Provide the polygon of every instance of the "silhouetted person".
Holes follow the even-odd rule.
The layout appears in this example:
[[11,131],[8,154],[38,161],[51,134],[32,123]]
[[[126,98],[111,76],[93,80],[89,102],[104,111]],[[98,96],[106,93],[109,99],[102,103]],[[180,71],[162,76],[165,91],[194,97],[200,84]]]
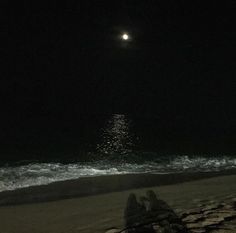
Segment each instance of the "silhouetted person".
[[152,190],[148,190],[146,194],[147,194],[147,197],[150,203],[150,211],[170,211],[174,212],[173,211],[167,203],[157,198],[156,194]]
[[171,232],[180,233],[187,233],[188,231],[186,227],[184,225],[182,221],[166,202],[157,198],[156,194],[152,190],[148,190],[146,194],[147,194],[147,199],[149,200],[150,204],[148,209],[147,210],[148,214],[148,218],[149,218],[156,222],[161,226],[164,228],[164,232],[168,232],[173,233]]
[[146,211],[144,203],[139,204],[137,201],[135,194],[131,193],[128,198],[127,203],[124,214],[125,226],[127,228],[126,233],[155,233],[151,225],[145,225],[145,219]]
[[[135,194],[131,193],[128,198],[127,204],[125,210],[124,216],[126,231],[126,233],[153,233],[157,232],[170,233],[187,233],[189,232],[185,226],[182,221],[170,207],[167,203],[157,198],[156,194],[151,190],[146,192],[147,197],[141,197],[139,204],[137,200]],[[153,229],[155,225],[155,230]]]

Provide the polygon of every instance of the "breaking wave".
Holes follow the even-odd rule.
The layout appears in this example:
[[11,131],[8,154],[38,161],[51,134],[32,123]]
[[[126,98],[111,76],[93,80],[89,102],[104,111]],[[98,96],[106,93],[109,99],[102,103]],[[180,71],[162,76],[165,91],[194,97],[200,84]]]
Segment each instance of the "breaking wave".
[[193,157],[187,156],[178,156],[174,158],[172,157],[165,159],[161,159],[154,161],[146,161],[141,163],[129,162],[124,162],[120,163],[108,161],[104,161],[85,163],[78,162],[69,164],[55,163],[31,163],[19,166],[8,166],[0,167],[0,191],[19,189],[20,188],[38,185],[43,185],[58,181],[73,179],[77,179],[81,177],[86,177],[107,175],[135,173],[160,173],[158,174],[167,173],[194,172],[198,172],[217,171],[236,168],[236,158],[224,156],[220,157],[209,157],[211,158],[198,156]]

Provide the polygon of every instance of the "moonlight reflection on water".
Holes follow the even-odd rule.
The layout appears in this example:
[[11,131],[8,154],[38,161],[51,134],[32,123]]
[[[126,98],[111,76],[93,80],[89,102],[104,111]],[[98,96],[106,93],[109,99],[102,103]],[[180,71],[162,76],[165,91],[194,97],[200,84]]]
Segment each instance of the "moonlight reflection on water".
[[115,114],[108,120],[107,124],[102,130],[102,138],[101,143],[97,145],[97,149],[100,153],[108,155],[117,154],[122,154],[122,155],[132,152],[131,148],[133,144],[132,141],[132,137],[130,131],[130,124],[127,118],[123,115],[119,114]]

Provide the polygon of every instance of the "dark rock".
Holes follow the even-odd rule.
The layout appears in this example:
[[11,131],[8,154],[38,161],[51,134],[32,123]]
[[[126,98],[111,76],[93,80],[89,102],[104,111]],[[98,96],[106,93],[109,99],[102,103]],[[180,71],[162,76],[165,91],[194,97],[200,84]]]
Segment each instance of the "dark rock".
[[204,219],[204,216],[201,214],[196,214],[194,215],[189,215],[183,219],[181,220],[184,222],[189,223],[193,223],[198,221]]
[[204,229],[194,229],[190,232],[195,233],[205,233],[207,231]]
[[215,210],[223,206],[224,205],[218,204],[217,203],[215,204],[206,205],[202,210],[203,212],[206,211]]
[[234,198],[233,201],[233,209],[236,210],[236,198]]
[[221,224],[224,220],[224,218],[218,217],[213,217],[215,218],[211,218],[205,219],[202,223],[201,221],[201,226],[205,228],[206,227],[213,226]]
[[157,198],[156,193],[155,195],[154,191],[150,190],[148,191],[147,192],[147,197],[150,203],[150,211],[157,211],[170,210],[170,211],[172,210],[169,205],[165,202]]
[[200,228],[201,230],[202,226],[201,223],[197,222],[199,223],[190,223],[186,224],[187,228],[192,230],[193,229],[199,229]]
[[187,211],[186,210],[183,214],[182,212],[181,218],[184,218],[190,215],[197,214],[201,214],[203,212],[201,208],[193,208],[195,209],[191,209]]
[[106,233],[120,233],[121,230],[116,228],[112,229],[110,229],[105,232]]

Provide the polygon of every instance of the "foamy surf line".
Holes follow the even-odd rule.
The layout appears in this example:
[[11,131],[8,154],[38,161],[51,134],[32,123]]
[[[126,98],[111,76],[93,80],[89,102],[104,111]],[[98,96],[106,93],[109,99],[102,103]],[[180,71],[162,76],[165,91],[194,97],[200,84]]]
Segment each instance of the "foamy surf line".
[[9,190],[13,190],[22,188],[49,184],[54,182],[77,179],[84,177],[89,177],[113,175],[144,173],[163,174],[197,172],[205,172],[227,170],[236,168],[236,159],[231,157],[213,158],[209,158],[199,157],[191,158],[187,156],[181,156],[183,157],[178,157],[172,160],[161,161],[157,162],[151,162],[149,161],[141,164],[133,163],[112,163],[108,161],[104,161],[93,163],[73,163],[69,164],[53,163],[33,163],[25,165],[13,167],[6,166],[4,167],[0,167],[0,192]]
[[15,205],[20,204],[44,202],[53,201],[71,198],[76,198],[88,196],[128,190],[135,189],[174,184],[209,178],[220,176],[236,175],[236,169],[232,170],[217,172],[202,172],[188,173],[166,174],[134,174],[112,175],[93,177],[84,177],[75,180],[61,181],[53,183],[47,185],[35,186],[19,189],[12,191],[5,191],[0,193],[0,205]]

